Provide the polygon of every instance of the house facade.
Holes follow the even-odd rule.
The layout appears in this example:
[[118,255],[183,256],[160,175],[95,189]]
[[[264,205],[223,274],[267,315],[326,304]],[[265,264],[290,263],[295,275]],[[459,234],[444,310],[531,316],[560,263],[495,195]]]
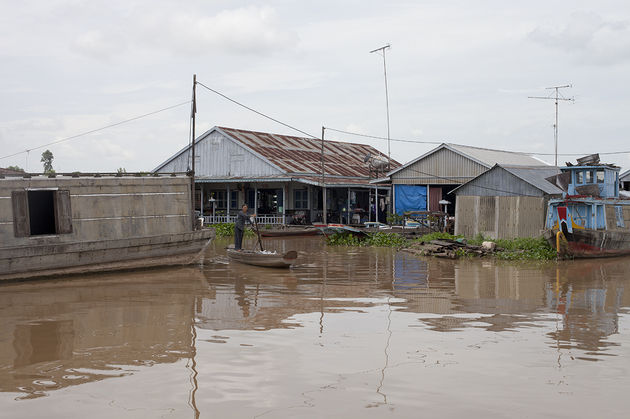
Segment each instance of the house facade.
[[393,206],[396,213],[400,215],[408,211],[438,211],[443,209],[439,202],[445,199],[451,203],[448,208],[448,212],[453,214],[456,197],[450,193],[453,189],[473,179],[498,164],[533,166],[548,166],[542,161],[522,153],[443,143],[434,149],[419,157],[389,172],[386,179],[393,187]]
[[[376,174],[371,174],[370,158],[386,156],[368,145],[282,135],[222,127],[214,127],[197,138],[195,142],[195,186],[197,197],[197,210],[207,223],[231,222],[244,203],[258,215],[258,222],[262,224],[307,224],[324,221],[323,212],[325,207],[327,223],[357,224],[378,219],[384,222],[387,212],[386,204],[390,185],[374,185],[369,182]],[[191,147],[187,146],[153,170],[157,173],[184,172],[191,169]],[[326,205],[322,205],[324,189],[326,194]],[[399,163],[392,161],[392,167],[399,167]]]
[[452,192],[456,195],[455,216],[455,234],[473,237],[479,234],[496,239],[507,239],[521,237],[537,237],[544,227],[548,202],[550,198],[562,196],[562,189],[546,179],[560,174],[560,170],[554,166],[518,166],[497,164],[489,170],[457,188]]

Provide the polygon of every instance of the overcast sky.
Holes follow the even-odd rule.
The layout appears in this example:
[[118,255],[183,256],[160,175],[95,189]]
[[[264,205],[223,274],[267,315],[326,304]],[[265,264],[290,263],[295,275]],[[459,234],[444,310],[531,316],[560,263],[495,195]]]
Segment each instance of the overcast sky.
[[[389,42],[393,46],[387,53],[392,138],[441,141],[520,151],[553,153],[554,101],[527,99],[552,93],[544,87],[572,83],[573,87],[562,92],[577,101],[560,104],[559,145],[560,153],[586,153],[630,150],[630,2],[625,1],[380,1],[200,1],[66,0],[14,1],[0,0],[0,93],[0,157],[190,100],[193,73],[205,84],[252,107],[319,137],[323,126],[380,136],[386,136],[385,106],[382,57],[368,52]],[[53,165],[58,172],[82,171],[151,170],[188,143],[189,106],[182,107],[49,147],[55,157]],[[215,125],[299,135],[198,87],[198,134]],[[435,146],[392,142],[392,157],[405,163]],[[388,143],[329,132],[330,139],[368,143],[386,153]],[[27,153],[0,160],[0,166],[27,166]],[[28,170],[41,171],[41,149],[30,152]],[[618,154],[602,159],[629,169],[630,154]],[[576,158],[560,156],[560,162]]]

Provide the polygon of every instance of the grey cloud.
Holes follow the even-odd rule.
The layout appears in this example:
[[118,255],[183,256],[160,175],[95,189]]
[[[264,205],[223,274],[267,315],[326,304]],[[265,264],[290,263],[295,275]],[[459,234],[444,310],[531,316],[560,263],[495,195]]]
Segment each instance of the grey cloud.
[[165,16],[155,15],[149,17],[145,22],[140,24],[141,33],[138,38],[160,48],[168,48],[175,52],[192,54],[203,53],[209,53],[219,51],[230,54],[247,54],[266,55],[278,50],[294,47],[298,41],[298,37],[295,32],[282,25],[273,8],[252,6],[241,8],[221,11],[213,15],[208,15],[179,12]]
[[596,13],[588,12],[577,12],[572,14],[568,22],[559,29],[540,26],[530,32],[528,38],[535,43],[573,55],[574,59],[579,62],[585,64],[606,65],[622,63],[630,59],[630,25],[628,21],[620,21],[606,20]]
[[104,33],[98,30],[89,30],[78,35],[75,39],[72,45],[72,49],[79,53],[93,58],[102,59],[109,59],[126,49],[126,44],[122,38],[118,36],[114,36],[110,33]]

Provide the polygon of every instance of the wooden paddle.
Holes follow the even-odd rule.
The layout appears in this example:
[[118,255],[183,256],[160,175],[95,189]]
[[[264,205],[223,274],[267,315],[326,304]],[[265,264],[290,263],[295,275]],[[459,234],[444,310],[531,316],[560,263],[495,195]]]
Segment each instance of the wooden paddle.
[[264,251],[262,243],[261,237],[258,226],[257,221],[257,217],[253,217],[254,219],[255,232],[256,232],[258,238],[258,242],[260,246],[260,250],[263,251]]

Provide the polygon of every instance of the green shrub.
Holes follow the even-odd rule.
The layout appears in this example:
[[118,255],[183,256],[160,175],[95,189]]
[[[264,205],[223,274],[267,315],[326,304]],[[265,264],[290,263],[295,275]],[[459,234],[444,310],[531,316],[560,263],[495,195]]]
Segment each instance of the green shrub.
[[398,233],[393,233],[377,232],[369,234],[367,238],[363,241],[363,245],[367,246],[382,247],[395,247],[399,248],[404,247],[408,243],[407,239]]
[[326,244],[333,246],[361,246],[361,240],[356,236],[350,233],[343,231],[345,232],[337,232],[326,236]]
[[463,239],[463,236],[455,236],[451,234],[444,232],[434,232],[432,233],[426,234],[414,240],[414,241],[425,242],[429,242],[432,240],[454,240]]
[[403,225],[404,221],[404,217],[405,216],[394,213],[392,214],[388,214],[386,218],[387,223],[391,225]]
[[541,236],[536,238],[526,238],[502,239],[496,241],[498,249],[495,255],[498,259],[509,260],[551,260],[556,259],[557,254],[554,248]]
[[[234,236],[234,229],[235,223],[218,223],[211,226],[215,229],[216,237],[230,237]],[[251,237],[256,234],[250,229],[246,228],[244,232],[244,237]]]
[[380,232],[370,233],[363,237],[354,235],[346,231],[342,232],[337,232],[326,237],[327,244],[333,246],[360,246],[383,247],[404,247],[408,242],[402,235],[395,233],[390,233]]

